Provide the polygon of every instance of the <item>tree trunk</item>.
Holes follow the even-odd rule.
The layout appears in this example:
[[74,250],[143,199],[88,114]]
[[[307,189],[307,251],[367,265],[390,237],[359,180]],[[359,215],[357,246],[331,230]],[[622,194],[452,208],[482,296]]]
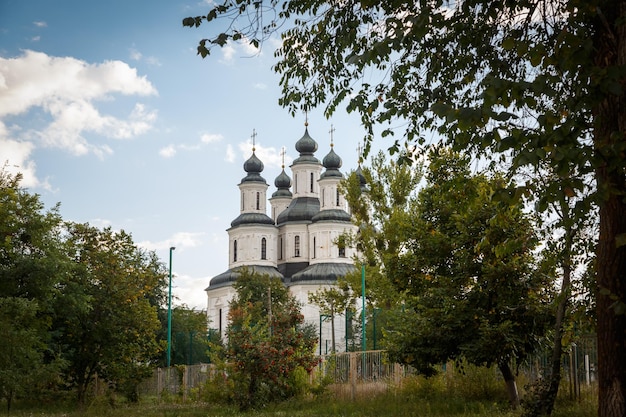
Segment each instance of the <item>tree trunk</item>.
[[515,379],[515,377],[510,367],[508,362],[504,361],[498,363],[498,367],[502,375],[505,382],[507,393],[509,400],[512,409],[516,409],[520,406],[519,396]]
[[555,322],[550,374],[548,376],[547,384],[542,385],[541,399],[539,405],[539,415],[550,416],[553,410],[560,383],[561,375],[561,364],[563,349],[562,345],[563,333],[563,326],[565,319],[567,308],[571,295],[571,276],[572,272],[571,257],[571,251],[573,243],[573,231],[569,221],[569,207],[566,203],[561,205],[562,213],[562,219],[566,229],[565,232],[564,253],[562,265],[563,271],[561,290],[559,296],[559,301],[557,306]]
[[[598,417],[626,417],[626,342],[626,316],[623,309],[626,298],[626,246],[618,244],[626,235],[626,206],[624,199],[626,192],[626,178],[624,174],[626,119],[626,101],[623,94],[619,95],[604,92],[604,98],[594,109],[594,143],[597,187],[599,198],[599,239],[596,254],[596,312],[597,316],[599,405]],[[600,1],[594,29],[595,64],[601,68],[613,67],[622,68],[626,65],[626,26],[623,22],[626,15],[626,1]],[[623,74],[618,80],[624,89],[626,85]]]

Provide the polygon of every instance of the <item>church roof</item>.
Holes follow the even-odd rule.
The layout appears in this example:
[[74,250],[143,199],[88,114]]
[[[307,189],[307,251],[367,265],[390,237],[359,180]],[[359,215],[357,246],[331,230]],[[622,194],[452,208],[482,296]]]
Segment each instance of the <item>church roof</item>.
[[209,285],[204,291],[232,285],[236,281],[240,274],[240,271],[244,268],[249,268],[252,272],[277,278],[284,279],[283,275],[275,267],[258,265],[245,265],[247,266],[238,267],[228,270],[212,278]]
[[323,221],[330,222],[334,222],[351,223],[352,219],[350,215],[344,210],[340,209],[331,209],[327,210],[323,210],[314,215],[312,219],[311,219],[313,223]]
[[288,207],[278,216],[276,223],[280,225],[287,222],[298,221],[311,221],[315,214],[317,214],[320,210],[320,203],[318,198],[314,197],[299,197],[293,200],[292,200]]
[[336,282],[337,279],[357,270],[355,265],[347,263],[317,263],[310,266],[300,272],[294,274],[291,278],[290,285],[307,282],[306,283],[318,282],[323,283]]
[[231,223],[231,227],[234,227],[245,224],[263,224],[274,225],[274,221],[268,216],[264,213],[242,213],[235,219]]

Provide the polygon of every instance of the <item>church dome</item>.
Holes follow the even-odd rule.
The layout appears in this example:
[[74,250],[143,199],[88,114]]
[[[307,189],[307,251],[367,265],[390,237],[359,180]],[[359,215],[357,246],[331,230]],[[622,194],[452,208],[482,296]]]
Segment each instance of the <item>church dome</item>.
[[343,177],[339,169],[342,165],[342,161],[340,157],[335,153],[333,148],[331,144],[331,149],[329,153],[324,157],[323,162],[323,166],[327,169],[321,176],[321,178],[332,177]]
[[285,196],[290,197],[293,195],[289,189],[291,186],[291,179],[286,173],[283,166],[282,172],[276,177],[274,183],[278,190],[272,194],[272,197]]
[[245,182],[261,182],[266,183],[265,179],[260,175],[264,168],[263,162],[258,158],[253,149],[253,154],[249,159],[245,161],[243,166],[244,170],[249,174],[242,179],[242,183]]
[[359,178],[360,186],[362,190],[366,187],[367,183],[367,181],[361,170],[361,166],[359,165],[355,172],[358,178]]
[[308,128],[305,128],[305,132],[303,136],[296,142],[296,149],[301,155],[313,155],[316,150],[317,150],[318,146],[315,140],[310,136],[308,132]]
[[260,173],[264,170],[264,165],[261,160],[257,157],[254,151],[251,157],[244,163],[244,170],[249,173]]
[[318,147],[317,142],[310,136],[308,132],[308,128],[305,127],[305,132],[303,136],[297,141],[295,146],[300,155],[293,163],[295,165],[301,163],[311,163],[320,164],[319,160],[314,156],[315,151],[317,151]]

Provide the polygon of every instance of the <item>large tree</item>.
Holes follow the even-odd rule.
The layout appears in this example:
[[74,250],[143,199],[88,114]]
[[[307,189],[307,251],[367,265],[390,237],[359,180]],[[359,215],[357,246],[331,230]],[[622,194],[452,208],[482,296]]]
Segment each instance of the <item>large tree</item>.
[[[310,0],[228,1],[208,10],[207,15],[185,18],[182,24],[193,27],[224,16],[233,20],[225,32],[219,26],[215,35],[201,41],[197,52],[204,57],[213,45],[224,45],[233,39],[258,45],[287,21],[290,25],[282,34],[282,46],[278,49],[276,70],[282,74],[283,95],[279,102],[293,112],[322,105],[329,117],[344,100],[349,111],[358,112],[371,139],[374,125],[404,120],[403,140],[415,144],[424,142],[429,129],[436,129],[455,146],[482,153],[493,152],[507,158],[512,174],[524,166],[535,167],[541,162],[550,165],[557,176],[536,190],[549,200],[563,193],[584,193],[578,176],[593,173],[597,187],[592,199],[599,210],[599,234],[596,265],[599,403],[599,417],[626,416],[626,300],[626,174],[625,139],[626,101],[624,97],[626,53],[626,1],[622,0],[469,0],[461,1],[423,0],[419,1],[371,0],[326,1]],[[394,129],[384,128],[382,136],[394,135]],[[390,145],[396,150],[402,141],[398,138]]]
[[30,193],[20,186],[21,175],[11,175],[4,168],[0,168],[0,336],[0,347],[0,398],[5,398],[9,409],[13,400],[23,395],[34,395],[38,389],[51,385],[63,362],[59,357],[60,352],[50,329],[52,323],[59,314],[56,306],[68,299],[61,287],[67,276],[69,261],[63,251],[61,238],[62,220],[57,206],[46,212],[39,195]]
[[77,388],[79,401],[84,401],[88,386],[97,375],[134,400],[138,399],[136,387],[144,378],[150,375],[163,347],[158,338],[160,324],[156,314],[159,306],[152,304],[155,297],[166,284],[166,270],[154,253],[142,250],[133,243],[131,236],[123,231],[116,232],[109,228],[103,230],[84,224],[69,224],[67,250],[75,263],[71,278],[64,288],[73,293],[80,293],[88,302],[69,306],[72,314],[65,316],[58,326],[62,333],[62,341],[67,347],[67,357],[70,362],[68,375]]

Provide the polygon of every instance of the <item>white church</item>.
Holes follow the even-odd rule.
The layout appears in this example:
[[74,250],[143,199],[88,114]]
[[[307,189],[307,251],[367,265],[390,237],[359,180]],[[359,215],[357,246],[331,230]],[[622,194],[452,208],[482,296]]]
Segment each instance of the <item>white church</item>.
[[[206,291],[208,298],[207,314],[210,328],[217,330],[223,338],[226,331],[230,300],[236,295],[233,285],[238,276],[238,269],[246,267],[258,273],[280,278],[295,298],[304,306],[302,312],[306,322],[314,324],[320,336],[319,353],[329,352],[332,338],[330,321],[320,315],[319,307],[308,303],[308,294],[335,284],[338,278],[354,270],[353,259],[355,248],[343,245],[337,238],[344,233],[356,233],[356,226],[352,224],[347,204],[338,187],[343,175],[340,171],[342,160],[334,151],[331,137],[330,150],[321,162],[315,156],[318,146],[305,125],[304,135],[296,142],[295,148],[299,155],[291,165],[291,177],[283,170],[274,181],[276,189],[268,200],[268,184],[261,174],[264,168],[263,162],[256,156],[254,146],[251,157],[242,165],[246,174],[238,185],[240,192],[240,213],[231,223],[231,227],[227,229],[229,237],[229,255],[228,270],[212,278]],[[334,317],[336,351],[346,351],[346,324],[344,315]],[[267,200],[270,205],[270,216],[267,210]]]

